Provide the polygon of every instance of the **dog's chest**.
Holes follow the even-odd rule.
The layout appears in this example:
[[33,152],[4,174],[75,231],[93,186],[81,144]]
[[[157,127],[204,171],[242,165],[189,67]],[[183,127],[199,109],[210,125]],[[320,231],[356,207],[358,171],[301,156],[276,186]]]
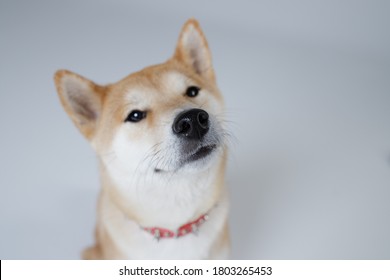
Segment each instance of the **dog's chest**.
[[102,224],[105,231],[118,249],[126,259],[205,259],[210,258],[210,252],[212,245],[217,239],[220,234],[227,215],[227,207],[226,202],[222,201],[209,213],[209,219],[200,226],[197,234],[191,233],[178,238],[165,238],[158,240],[150,233],[141,228],[141,226],[123,215],[114,205],[107,205],[110,215],[103,215],[102,220]]

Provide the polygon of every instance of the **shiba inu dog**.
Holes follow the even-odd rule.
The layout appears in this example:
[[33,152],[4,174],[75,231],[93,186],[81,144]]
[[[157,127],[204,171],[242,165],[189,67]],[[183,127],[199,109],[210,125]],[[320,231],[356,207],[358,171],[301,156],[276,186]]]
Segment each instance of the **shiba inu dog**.
[[222,120],[224,112],[223,98],[217,87],[207,41],[197,21],[190,18],[183,27],[173,57],[164,63],[146,68],[130,75],[116,83],[102,86],[67,70],[59,70],[55,75],[55,83],[62,106],[76,126],[91,144],[99,158],[102,187],[98,204],[96,235],[96,244],[84,251],[83,258],[88,259],[218,259],[227,258],[229,250],[228,216],[228,200],[224,177],[227,154],[226,133]]

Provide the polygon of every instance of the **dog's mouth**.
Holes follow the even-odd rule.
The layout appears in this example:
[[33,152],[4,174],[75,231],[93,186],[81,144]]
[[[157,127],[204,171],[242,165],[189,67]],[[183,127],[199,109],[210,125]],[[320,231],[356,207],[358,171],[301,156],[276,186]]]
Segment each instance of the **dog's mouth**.
[[[195,162],[206,158],[213,153],[213,152],[217,147],[217,145],[213,144],[214,145],[210,145],[202,146],[196,149],[195,152],[189,153],[189,155],[184,157],[184,159],[182,160],[179,168],[189,163]],[[162,169],[158,168],[156,168],[155,167],[154,172],[159,173],[163,173],[167,171],[167,170]]]
[[196,151],[186,158],[185,162],[191,162],[199,160],[204,158],[208,156],[215,150],[216,146],[217,145],[206,145],[208,146],[203,146],[197,149]]

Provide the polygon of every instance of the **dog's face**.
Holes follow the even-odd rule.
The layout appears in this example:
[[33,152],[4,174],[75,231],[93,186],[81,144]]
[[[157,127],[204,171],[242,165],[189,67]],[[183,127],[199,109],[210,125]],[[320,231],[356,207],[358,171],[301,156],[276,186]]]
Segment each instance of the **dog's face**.
[[133,74],[114,84],[103,86],[99,86],[76,74],[64,70],[56,72],[55,81],[62,104],[76,125],[93,146],[105,165],[119,174],[150,173],[158,176],[169,173],[188,172],[192,173],[204,170],[221,158],[224,148],[224,132],[221,121],[223,110],[223,103],[221,95],[217,88],[211,62],[211,57],[206,40],[196,20],[190,20],[183,27],[174,56],[164,64],[153,66]]

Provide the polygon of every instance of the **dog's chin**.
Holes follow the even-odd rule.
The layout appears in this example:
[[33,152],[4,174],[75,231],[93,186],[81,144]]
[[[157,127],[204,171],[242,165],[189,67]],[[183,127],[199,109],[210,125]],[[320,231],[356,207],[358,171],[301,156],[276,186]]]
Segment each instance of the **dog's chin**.
[[217,156],[218,152],[218,146],[215,144],[211,144],[209,145],[204,145],[197,148],[193,151],[188,153],[182,153],[179,158],[175,167],[172,171],[156,168],[153,170],[157,173],[184,172],[189,172],[194,173],[203,171],[207,169],[212,165],[213,161]]

